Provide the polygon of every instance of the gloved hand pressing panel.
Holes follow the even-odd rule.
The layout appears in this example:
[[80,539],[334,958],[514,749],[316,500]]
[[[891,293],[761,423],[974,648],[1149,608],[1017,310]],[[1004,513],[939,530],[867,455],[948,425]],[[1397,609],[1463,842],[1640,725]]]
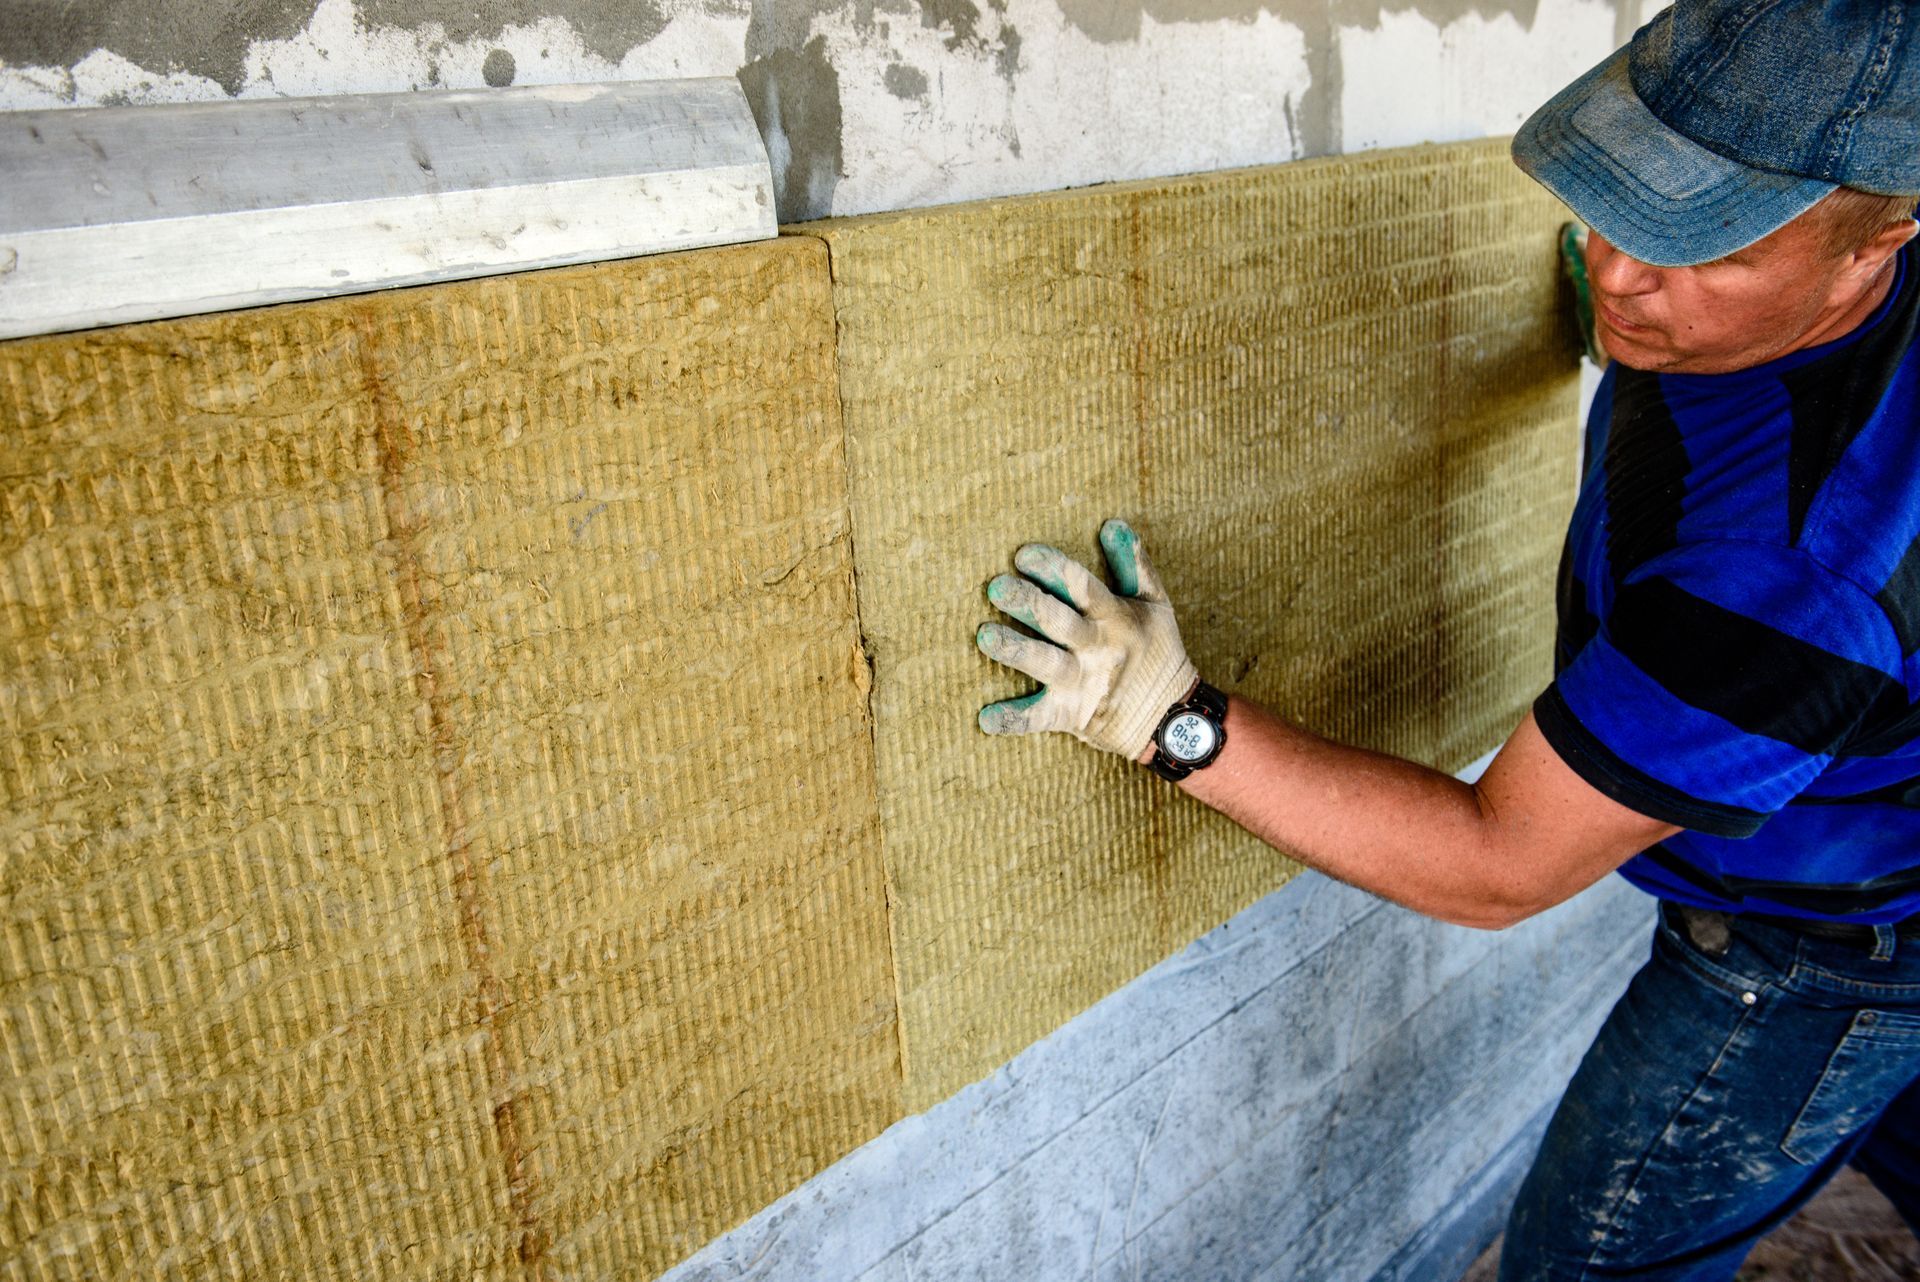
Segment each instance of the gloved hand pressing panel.
[[1610,358],[1601,344],[1598,334],[1585,255],[1589,229],[1577,220],[1561,225],[1559,240],[1559,248],[1563,272],[1570,284],[1573,296],[1575,326],[1581,339],[1584,354],[1598,369],[1605,370]]
[[981,625],[975,638],[983,654],[1042,682],[1043,689],[1030,695],[989,705],[979,712],[979,726],[990,735],[1064,731],[1094,746],[1135,760],[1141,758],[1163,716],[1195,687],[1199,677],[1184,650],[1168,598],[1135,533],[1123,520],[1104,523],[1098,537],[1118,592],[1111,590],[1078,562],[1046,544],[1026,544],[1013,558],[1020,575],[999,575],[986,586],[990,603],[1039,634],[1038,639],[996,622]]

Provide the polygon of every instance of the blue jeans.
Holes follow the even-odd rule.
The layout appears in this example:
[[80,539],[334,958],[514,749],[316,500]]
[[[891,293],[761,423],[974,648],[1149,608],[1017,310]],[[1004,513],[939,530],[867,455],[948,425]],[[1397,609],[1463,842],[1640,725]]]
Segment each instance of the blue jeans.
[[1725,1282],[1757,1240],[1790,1216],[1849,1160],[1864,1170],[1916,1226],[1920,1203],[1920,941],[1896,941],[1884,930],[1876,951],[1735,918],[1730,940],[1692,939],[1674,907],[1663,904],[1651,955],[1598,1033],[1559,1106],[1510,1217],[1500,1272],[1502,1282],[1646,1279]]

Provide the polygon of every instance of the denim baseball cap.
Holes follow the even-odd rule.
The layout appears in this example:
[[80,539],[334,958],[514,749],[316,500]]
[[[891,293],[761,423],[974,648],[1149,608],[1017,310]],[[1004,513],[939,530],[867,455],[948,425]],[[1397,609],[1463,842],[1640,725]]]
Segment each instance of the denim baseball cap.
[[1778,229],[1842,184],[1884,194],[1920,193],[1920,7],[1911,0],[1679,0],[1638,31],[1632,41],[1556,95],[1525,122],[1512,143],[1514,161],[1609,241],[1633,257],[1658,266],[1696,265],[1732,253]]

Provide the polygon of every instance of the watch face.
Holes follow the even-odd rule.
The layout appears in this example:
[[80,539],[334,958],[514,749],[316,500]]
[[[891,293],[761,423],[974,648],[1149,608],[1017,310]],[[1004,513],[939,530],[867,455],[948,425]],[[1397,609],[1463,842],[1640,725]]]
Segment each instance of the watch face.
[[1210,720],[1196,712],[1184,712],[1171,719],[1166,725],[1161,736],[1161,745],[1168,755],[1180,762],[1196,762],[1205,758],[1217,747],[1218,731]]

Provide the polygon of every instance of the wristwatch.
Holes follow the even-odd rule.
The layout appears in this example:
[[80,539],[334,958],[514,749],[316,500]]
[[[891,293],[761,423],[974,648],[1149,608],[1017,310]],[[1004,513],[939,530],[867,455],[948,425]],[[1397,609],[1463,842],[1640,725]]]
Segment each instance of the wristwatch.
[[1227,698],[1220,690],[1198,680],[1192,690],[1165,714],[1153,736],[1154,754],[1147,765],[1163,779],[1176,782],[1214,762],[1226,742],[1225,718],[1228,706]]

